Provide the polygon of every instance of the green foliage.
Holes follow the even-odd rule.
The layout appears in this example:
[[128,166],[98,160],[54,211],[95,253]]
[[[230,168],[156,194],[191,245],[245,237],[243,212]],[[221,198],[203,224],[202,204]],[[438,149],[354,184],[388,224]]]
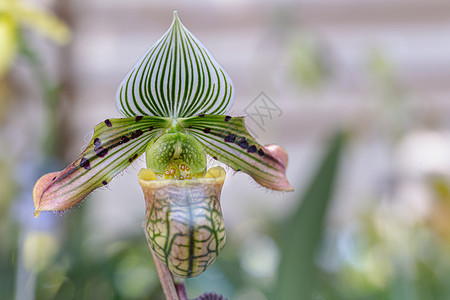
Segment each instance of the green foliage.
[[344,142],[344,136],[341,132],[333,140],[316,174],[313,178],[302,199],[301,204],[298,210],[283,227],[282,256],[278,277],[278,283],[272,299],[311,299],[317,270],[315,266],[314,259],[320,243],[323,237],[324,221],[328,207],[333,195],[333,190],[338,169],[338,165],[340,156]]
[[154,265],[142,232],[137,231],[135,235],[122,238],[118,241],[105,243],[100,248],[85,242],[92,238],[89,228],[79,225],[84,223],[83,208],[76,213],[64,217],[64,237],[61,244],[61,251],[52,265],[38,273],[36,287],[36,299],[159,299],[163,299]]

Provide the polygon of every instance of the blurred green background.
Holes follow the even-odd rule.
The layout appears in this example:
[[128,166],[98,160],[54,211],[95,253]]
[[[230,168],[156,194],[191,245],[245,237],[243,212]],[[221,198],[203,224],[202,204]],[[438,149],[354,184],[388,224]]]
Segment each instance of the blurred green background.
[[[62,169],[76,158],[87,143],[93,127],[106,118],[119,117],[114,98],[117,86],[133,64],[170,26],[173,10],[177,9],[182,22],[207,46],[233,79],[237,93],[231,115],[249,115],[247,126],[261,143],[281,144],[289,154],[288,178],[296,191],[292,193],[276,193],[259,188],[247,175],[229,172],[221,200],[227,231],[227,244],[214,265],[202,275],[186,282],[189,297],[194,298],[204,292],[213,291],[236,300],[304,299],[450,299],[450,84],[450,4],[440,1],[289,1],[163,1],[47,0],[0,0],[0,299],[164,299],[141,225],[144,218],[144,201],[137,180],[137,171],[144,166],[143,158],[104,188],[93,193],[82,205],[63,214],[42,213],[37,219],[33,218],[32,188],[36,180],[45,173]],[[256,107],[267,115],[261,119],[252,115]],[[266,103],[277,110],[267,110]]]

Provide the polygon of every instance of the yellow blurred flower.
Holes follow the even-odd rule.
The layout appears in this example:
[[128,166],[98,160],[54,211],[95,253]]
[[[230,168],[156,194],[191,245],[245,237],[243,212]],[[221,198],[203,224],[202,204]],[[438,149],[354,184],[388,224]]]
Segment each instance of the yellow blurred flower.
[[34,231],[27,234],[24,241],[23,256],[24,265],[27,270],[32,271],[38,272],[43,270],[49,267],[54,261],[57,255],[59,250],[59,246],[58,241],[55,236],[49,233],[43,232]]
[[12,64],[17,53],[20,37],[20,29],[26,27],[38,32],[47,38],[60,45],[66,44],[70,38],[70,30],[64,22],[43,8],[25,1],[17,0],[2,0],[0,3],[0,78],[8,71]]

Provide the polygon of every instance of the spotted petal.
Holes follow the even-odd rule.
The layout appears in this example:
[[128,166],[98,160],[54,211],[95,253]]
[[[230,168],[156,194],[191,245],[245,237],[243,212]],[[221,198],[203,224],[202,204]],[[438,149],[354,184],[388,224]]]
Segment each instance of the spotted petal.
[[48,174],[41,177],[34,187],[33,194],[36,216],[43,210],[58,211],[67,209],[79,203],[91,192],[97,188],[108,184],[113,177],[127,167],[144,152],[148,143],[162,134],[171,124],[171,120],[163,118],[138,116],[138,117],[118,119],[108,119],[96,126],[92,140],[78,159],[62,171]]
[[237,171],[242,171],[248,174],[257,182],[263,186],[271,189],[283,191],[288,191],[292,190],[285,173],[288,159],[287,154],[283,148],[277,145],[262,146],[255,141],[248,132],[245,125],[244,117],[234,117],[219,115],[201,115],[196,117],[177,119],[178,125],[198,139],[204,146],[207,153],[215,159],[226,164]]
[[116,95],[116,103],[120,112],[126,116],[145,115],[167,117],[190,117],[200,113],[211,114],[225,114],[233,104],[234,92],[231,80],[225,71],[201,42],[190,33],[179,20],[176,12],[174,12],[174,18],[171,26],[164,36],[151,47],[129,72],[120,85]]

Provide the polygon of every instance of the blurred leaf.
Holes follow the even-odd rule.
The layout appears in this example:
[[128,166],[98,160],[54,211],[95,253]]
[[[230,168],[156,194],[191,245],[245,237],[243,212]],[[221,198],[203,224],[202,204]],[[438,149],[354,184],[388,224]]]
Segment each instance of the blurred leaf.
[[272,299],[311,299],[312,294],[312,290],[315,284],[316,270],[314,263],[314,259],[316,251],[322,238],[323,228],[325,215],[333,193],[333,189],[335,178],[338,168],[338,163],[345,135],[341,133],[336,135],[332,141],[326,154],[317,172],[306,191],[304,195],[299,209],[285,225],[282,243],[282,260],[280,266],[278,278],[278,283]]
[[371,54],[368,61],[368,69],[371,74],[375,79],[381,83],[388,83],[393,81],[395,77],[395,69],[387,56],[383,52],[378,49],[374,49]]

